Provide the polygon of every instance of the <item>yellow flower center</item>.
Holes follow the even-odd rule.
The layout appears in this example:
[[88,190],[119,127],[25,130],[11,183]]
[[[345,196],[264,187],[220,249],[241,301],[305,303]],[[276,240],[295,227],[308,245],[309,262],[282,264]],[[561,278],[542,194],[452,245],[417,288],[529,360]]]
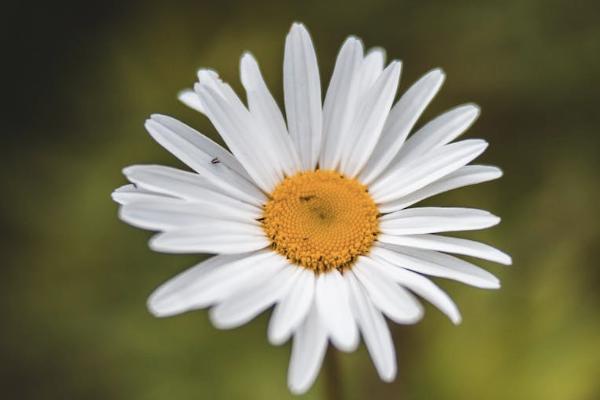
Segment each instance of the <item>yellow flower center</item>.
[[303,172],[284,179],[272,192],[269,201],[265,204],[262,222],[264,231],[272,242],[272,248],[296,264],[318,272],[323,272],[336,268],[341,270],[351,267],[357,257],[368,253],[378,234],[378,209],[364,185],[355,179],[349,179],[334,171],[319,170],[310,172]]

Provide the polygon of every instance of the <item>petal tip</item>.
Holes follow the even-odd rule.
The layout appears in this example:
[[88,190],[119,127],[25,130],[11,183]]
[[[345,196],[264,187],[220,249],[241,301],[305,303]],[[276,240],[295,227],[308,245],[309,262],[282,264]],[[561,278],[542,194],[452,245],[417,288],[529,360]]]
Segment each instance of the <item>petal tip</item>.
[[256,60],[252,53],[249,51],[244,51],[240,59],[240,63],[242,67],[250,67],[256,64],[257,64]]
[[379,376],[381,380],[387,383],[390,383],[394,381],[396,377],[396,370],[394,369],[393,371],[387,372],[384,374],[380,374]]
[[184,99],[193,92],[191,89],[187,88],[186,89],[182,89],[177,92],[177,97],[180,101],[184,102]]
[[122,173],[127,179],[133,173],[136,168],[136,166],[132,165],[124,167],[121,171]]
[[162,248],[161,241],[161,234],[155,234],[148,242],[148,246],[152,251],[161,252],[165,249]]
[[273,332],[269,331],[267,335],[268,340],[271,345],[278,346],[282,345],[289,339],[289,335],[284,335],[278,332]]
[[121,197],[122,192],[117,189],[116,189],[112,191],[110,195],[111,199],[116,203],[120,205],[123,205],[124,203],[123,199]]
[[209,313],[209,319],[214,327],[221,330],[225,330],[230,329],[234,327],[231,323],[222,319],[218,312],[218,308],[217,307],[213,307],[209,310],[208,315]]
[[443,81],[445,78],[445,72],[440,68],[434,68],[434,69],[430,71],[427,75],[432,79]]
[[340,351],[349,353],[353,352],[357,349],[360,341],[358,333],[356,330],[356,334],[349,337],[344,339],[346,340],[341,340],[338,338],[331,337],[332,344]]
[[288,387],[291,393],[295,395],[301,395],[306,393],[309,387],[308,385],[297,384],[293,383],[288,383]]
[[475,103],[471,103],[473,102],[464,104],[464,107],[470,109],[468,110],[478,116],[481,112],[481,107]]
[[298,29],[305,28],[304,24],[302,22],[298,21],[294,21],[292,24],[291,29]]
[[392,60],[389,65],[388,68],[389,68],[393,69],[394,73],[399,73],[401,69],[402,66],[402,62],[399,60]]
[[161,297],[160,289],[155,290],[148,298],[146,302],[146,306],[149,313],[158,318],[162,318],[167,317],[173,315],[168,312],[169,311],[160,305],[165,301]]

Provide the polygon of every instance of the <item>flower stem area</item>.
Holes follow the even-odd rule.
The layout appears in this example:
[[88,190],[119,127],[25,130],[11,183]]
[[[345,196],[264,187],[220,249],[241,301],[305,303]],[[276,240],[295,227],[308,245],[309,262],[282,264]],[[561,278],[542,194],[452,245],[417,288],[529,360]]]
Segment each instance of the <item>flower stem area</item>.
[[344,400],[343,391],[342,379],[339,358],[339,351],[332,346],[330,346],[325,357],[325,395],[326,393],[325,399],[330,400]]

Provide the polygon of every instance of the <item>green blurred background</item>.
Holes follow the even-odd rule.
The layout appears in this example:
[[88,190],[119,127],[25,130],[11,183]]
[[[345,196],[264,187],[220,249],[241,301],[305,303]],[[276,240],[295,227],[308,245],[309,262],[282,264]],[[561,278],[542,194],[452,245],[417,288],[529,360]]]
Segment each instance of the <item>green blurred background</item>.
[[[180,164],[144,133],[143,120],[154,111],[174,115],[214,138],[216,133],[205,118],[178,103],[175,92],[192,84],[197,66],[212,67],[239,90],[238,60],[246,48],[256,55],[270,86],[281,101],[283,42],[292,21],[303,21],[311,31],[320,61],[323,82],[327,83],[338,47],[349,33],[362,37],[367,46],[384,46],[390,58],[403,59],[402,92],[424,72],[440,65],[449,79],[419,124],[456,104],[473,101],[482,107],[483,115],[466,136],[486,138],[492,145],[480,161],[501,166],[506,174],[501,180],[438,196],[431,204],[469,206],[488,209],[504,218],[500,227],[468,236],[496,244],[514,256],[512,268],[481,263],[502,279],[503,289],[491,293],[442,280],[438,283],[456,299],[465,322],[457,328],[430,306],[421,324],[392,328],[398,351],[399,376],[391,385],[380,382],[363,346],[354,354],[340,356],[345,395],[349,399],[600,399],[600,243],[599,216],[600,118],[600,4],[596,1],[369,1],[248,2],[224,0],[209,2],[21,2],[3,7],[3,82],[2,170],[2,253],[0,353],[1,398],[12,399],[291,399],[285,383],[290,346],[271,347],[265,335],[268,314],[235,331],[216,331],[204,310],[164,320],[154,319],[145,309],[146,296],[161,282],[201,258],[154,254],[145,245],[150,233],[126,226],[117,219],[117,207],[110,199],[110,190],[124,183],[120,168],[135,163]],[[305,399],[323,399],[325,385],[321,376]]]

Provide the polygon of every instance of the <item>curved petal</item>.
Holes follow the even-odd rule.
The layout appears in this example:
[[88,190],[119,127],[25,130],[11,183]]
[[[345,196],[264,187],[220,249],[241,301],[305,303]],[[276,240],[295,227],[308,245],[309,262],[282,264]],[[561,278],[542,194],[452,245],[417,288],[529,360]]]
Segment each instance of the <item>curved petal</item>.
[[388,202],[409,194],[451,173],[470,162],[486,150],[487,144],[484,140],[472,139],[446,145],[396,169],[390,171],[376,180],[371,186],[370,190],[376,202],[381,203]]
[[283,178],[280,168],[275,148],[265,135],[261,132],[254,118],[230,87],[216,78],[209,77],[195,85],[195,90],[202,102],[208,117],[230,149],[252,178],[261,189],[268,193]]
[[468,129],[478,117],[480,113],[479,107],[473,104],[466,104],[455,108],[439,116],[428,123],[411,136],[402,147],[392,163],[397,162],[407,162],[437,148],[449,143],[455,139]]
[[296,146],[304,170],[314,169],[317,163],[321,145],[322,125],[321,85],[315,51],[309,34],[302,24],[294,23],[286,39],[284,63],[284,88],[285,106],[289,133]]
[[340,168],[341,172],[350,177],[355,177],[368,160],[379,138],[393,102],[399,82],[401,67],[401,62],[393,61],[383,72],[372,86],[363,95],[359,102],[353,122],[351,132],[344,142]]
[[361,69],[363,61],[363,47],[361,41],[354,37],[349,37],[341,47],[329,85],[323,107],[323,147],[320,155],[319,166],[324,169],[336,169],[340,161],[345,138],[347,133],[350,128],[358,98]]
[[289,176],[293,175],[300,170],[301,166],[298,154],[287,130],[284,118],[278,106],[266,85],[259,68],[258,64],[254,58],[250,53],[246,53],[241,57],[240,67],[242,83],[246,91],[247,95],[249,110],[263,127],[265,134],[269,136],[269,139],[277,150],[278,160],[284,173]]
[[360,284],[353,274],[348,274],[350,293],[351,291],[351,305],[355,315],[358,324],[361,331],[367,348],[379,375],[382,380],[389,382],[395,378],[397,370],[395,351],[390,332],[383,316],[379,310],[374,306],[365,290]]
[[496,179],[502,176],[502,171],[498,168],[493,166],[473,165],[466,165],[434,182],[420,189],[392,201],[384,202],[379,205],[380,212],[387,213],[403,209],[428,198],[447,191],[466,186],[480,183]]
[[127,178],[141,189],[187,200],[202,204],[208,204],[215,203],[239,209],[252,214],[257,218],[262,214],[261,208],[255,205],[246,203],[224,192],[195,173],[184,171],[169,167],[157,165],[136,165],[124,168],[123,172]]
[[224,220],[229,220],[259,226],[257,219],[261,216],[260,212],[253,209],[249,209],[226,197],[214,192],[207,192],[204,200],[192,201],[174,198],[165,197],[131,202],[122,206],[120,212],[120,217],[125,221],[131,224],[145,229],[158,230],[165,230],[188,226],[195,226],[206,222]]
[[406,92],[393,107],[385,124],[380,138],[366,166],[360,175],[360,179],[363,183],[368,184],[372,182],[385,170],[401,148],[407,136],[421,114],[438,91],[444,81],[445,75],[441,70],[436,69],[431,71],[424,76],[412,86]]
[[427,250],[423,250],[388,244],[378,244],[372,248],[370,253],[385,260],[389,263],[398,267],[409,269],[415,272],[427,275],[455,280],[476,287],[487,289],[497,289],[501,286],[499,280],[493,275],[487,271],[473,264],[453,256],[435,251]]
[[[167,231],[190,227],[198,227],[203,225],[236,222],[243,228],[245,224],[259,228],[259,224],[254,218],[254,214],[226,205],[215,203],[200,204],[178,199],[164,198],[160,199],[131,202],[122,206],[119,211],[119,217],[124,221],[139,228],[160,231]],[[235,228],[240,229],[236,223]]]
[[327,346],[327,332],[319,317],[316,304],[313,302],[312,306],[305,320],[296,332],[294,338],[288,371],[288,385],[291,392],[295,394],[303,394],[310,388],[317,376],[324,357]]
[[431,234],[394,236],[392,235],[382,234],[377,237],[380,242],[421,249],[439,251],[460,254],[479,258],[496,262],[502,264],[510,265],[512,262],[511,257],[505,253],[488,245],[475,241],[464,239]]
[[335,270],[317,276],[315,299],[321,320],[329,335],[334,345],[342,351],[352,351],[356,349],[359,339],[358,330],[350,308],[348,288],[345,279],[339,271]]
[[365,56],[361,67],[360,76],[360,82],[358,87],[358,91],[361,96],[373,85],[383,71],[386,55],[384,49],[377,47],[369,50]]
[[384,215],[380,219],[380,229],[382,233],[397,235],[433,233],[451,231],[461,231],[483,229],[496,225],[500,222],[500,218],[484,210],[464,208],[448,207],[421,207],[419,208],[411,208]]
[[220,329],[231,329],[245,324],[272,305],[280,300],[288,290],[297,269],[298,268],[290,265],[285,258],[280,257],[281,269],[259,285],[249,285],[236,292],[215,306],[210,311],[210,317],[213,325]]
[[193,89],[184,89],[178,93],[178,98],[182,103],[191,108],[205,115],[206,111],[204,108],[200,99]]
[[[170,131],[170,135],[162,134],[156,136],[175,136],[184,139],[183,145],[193,148],[191,153],[185,159],[178,155],[187,156],[178,145],[176,149],[178,154],[172,153],[182,161],[195,170],[198,162],[209,160],[218,159],[220,166],[224,166],[234,171],[249,182],[253,182],[250,176],[236,157],[227,150],[203,134],[174,118],[166,115],[158,114],[152,114],[148,120],[160,125]],[[153,132],[150,132],[154,139],[158,141]],[[179,143],[173,140],[173,141],[172,147]],[[164,146],[161,141],[159,143]],[[167,150],[172,151],[168,147]],[[203,163],[202,167],[206,167]]]
[[200,226],[176,229],[155,235],[150,241],[150,248],[156,251],[168,253],[180,253],[189,254],[193,253],[232,254],[247,252],[262,249],[269,246],[270,242],[264,235],[261,227],[230,221],[223,221],[211,222],[207,221]]
[[177,275],[158,287],[149,297],[147,305],[151,313],[158,317],[165,317],[179,314],[191,310],[205,307],[215,300],[222,296],[222,292],[226,292],[246,277],[246,270],[250,273],[265,262],[269,258],[267,253],[245,253],[232,255],[219,255],[212,257]]
[[429,279],[411,271],[393,266],[382,259],[378,259],[376,263],[373,263],[373,267],[379,269],[380,272],[388,276],[398,283],[404,286],[430,302],[441,311],[448,316],[451,321],[455,324],[461,323],[461,317],[457,307],[450,297]]
[[278,345],[283,344],[290,336],[293,332],[304,320],[311,306],[314,302],[315,280],[315,274],[311,271],[297,267],[298,272],[295,277],[290,289],[284,296],[274,310],[269,323],[268,332],[269,341],[273,344]]
[[150,201],[157,200],[159,201],[167,199],[172,199],[172,197],[161,194],[156,193],[138,188],[133,184],[126,184],[114,190],[111,194],[111,198],[117,203],[121,205],[129,204],[133,202],[140,201]]
[[352,271],[367,291],[374,305],[393,321],[399,324],[413,324],[419,321],[423,315],[423,308],[416,298],[404,288],[398,285],[392,280],[381,274],[378,269],[373,266],[378,262],[368,257],[361,257],[357,263],[353,266]]
[[246,172],[233,155],[203,135],[184,124],[172,118],[154,114],[144,125],[152,137],[166,149],[212,184],[235,198],[260,206],[264,203],[266,197],[255,185]]

